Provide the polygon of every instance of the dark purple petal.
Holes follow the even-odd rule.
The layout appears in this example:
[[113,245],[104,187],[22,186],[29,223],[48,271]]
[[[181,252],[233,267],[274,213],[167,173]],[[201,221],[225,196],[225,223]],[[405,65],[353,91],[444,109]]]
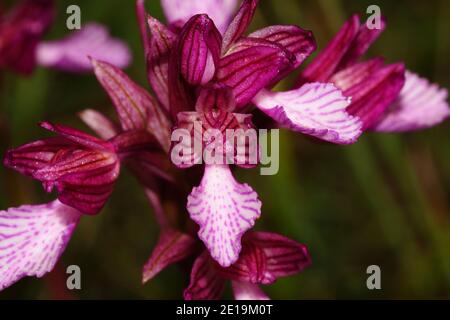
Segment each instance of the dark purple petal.
[[405,82],[405,69],[403,64],[393,64],[385,67],[372,74],[363,81],[346,90],[344,94],[352,99],[352,102],[347,109],[347,112],[360,118],[363,123],[363,130],[370,128],[378,122],[391,103],[393,103],[397,98]]
[[330,42],[307,67],[300,75],[295,86],[299,87],[305,83],[312,82],[326,82],[329,78],[337,69],[342,59],[351,47],[354,40],[358,35],[360,28],[360,21],[358,15],[353,15],[343,26],[340,30]]
[[146,129],[154,135],[164,150],[168,150],[170,143],[170,123],[161,107],[155,99],[144,89],[131,80],[124,72],[110,64],[92,59],[92,61],[97,78],[112,100],[116,108],[123,130]]
[[235,101],[232,89],[224,85],[218,84],[214,84],[214,85],[202,87],[200,91],[198,99],[195,107],[198,112],[205,112],[219,109],[220,110],[226,111],[230,112],[234,110],[235,106]]
[[155,18],[148,16],[148,23],[151,35],[149,52],[147,56],[147,74],[150,85],[151,84],[152,88],[162,105],[169,111],[169,83],[168,85],[169,77],[168,73],[169,71],[169,63],[170,53],[176,41],[176,35]]
[[316,43],[312,32],[293,25],[276,25],[264,28],[250,34],[249,37],[260,38],[278,44],[295,56],[296,60],[292,68],[296,68],[301,65],[306,58],[316,49]]
[[116,151],[121,158],[123,157],[132,156],[136,153],[146,151],[153,152],[157,152],[160,150],[159,145],[155,138],[148,131],[144,130],[131,130],[120,133],[112,138],[110,141],[114,146]]
[[16,282],[26,276],[32,276],[41,277],[52,270],[65,249],[78,222],[81,216],[80,212],[56,200],[47,204],[39,205],[26,205],[16,208],[11,208],[4,211],[0,211],[0,291]]
[[155,178],[158,177],[170,182],[174,183],[173,168],[166,153],[160,152],[158,153],[146,151],[140,151],[131,154],[122,161],[129,167],[141,184],[153,190],[155,186]]
[[196,0],[162,0],[161,4],[168,21],[170,23],[184,24],[193,16],[197,14],[207,14],[215,23],[220,31],[223,32],[226,28],[234,12],[238,0],[204,0],[200,1]]
[[4,67],[8,67],[20,73],[28,74],[33,71],[36,64],[36,48],[41,39],[53,22],[54,10],[53,1],[49,0],[26,0],[16,7],[0,21],[0,68]]
[[191,273],[189,286],[184,292],[184,299],[189,300],[215,300],[220,299],[225,285],[225,280],[218,275],[216,271],[215,264],[211,259],[207,251],[204,251],[195,261]]
[[178,44],[179,48],[181,73],[187,82],[192,85],[207,84],[213,77],[218,64],[221,47],[222,38],[219,31],[216,28],[213,21],[205,14],[194,16],[186,23],[181,32]]
[[100,137],[105,140],[107,140],[115,136],[120,130],[117,125],[102,113],[92,109],[86,109],[78,114],[81,120],[90,128]]
[[256,94],[262,89],[270,84],[285,70],[293,65],[293,56],[287,51],[278,45],[262,39],[248,38],[244,38],[232,47],[229,54],[222,58],[216,76],[218,81],[232,88],[234,93],[238,110],[247,105]]
[[229,268],[218,268],[219,274],[226,278],[236,281],[250,282],[256,284],[268,284],[272,283],[278,278],[293,275],[300,272],[311,264],[311,259],[306,246],[283,236],[274,233],[260,232],[251,232],[244,237],[243,242],[243,248],[239,260]]
[[421,77],[409,71],[405,71],[406,80],[398,98],[388,109],[383,115],[381,119],[375,126],[369,129],[381,132],[399,132],[415,130],[431,127],[438,124],[446,119],[450,116],[450,109],[447,101],[448,95],[448,91],[435,84],[430,83],[427,79]]
[[92,71],[92,65],[88,57],[90,57],[107,62],[119,68],[124,68],[128,66],[132,60],[131,53],[127,45],[123,41],[111,37],[106,27],[102,25],[94,23],[90,23],[82,27],[82,29],[73,32],[61,40],[42,42],[38,45],[36,55],[37,63],[42,66],[49,67],[64,71],[73,72],[88,72]]
[[167,229],[162,231],[157,243],[149,259],[143,267],[143,284],[155,277],[159,272],[170,265],[185,259],[194,253],[196,248],[196,241],[188,235],[172,229]]
[[244,34],[251,22],[256,10],[259,0],[243,0],[238,12],[228,27],[223,37],[222,54],[226,54],[227,52],[233,44],[235,42]]

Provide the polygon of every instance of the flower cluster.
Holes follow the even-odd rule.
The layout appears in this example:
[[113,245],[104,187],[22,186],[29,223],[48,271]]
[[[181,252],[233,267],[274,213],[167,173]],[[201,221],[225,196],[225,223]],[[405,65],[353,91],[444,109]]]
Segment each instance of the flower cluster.
[[[171,136],[174,130],[184,128],[196,139],[196,131],[215,130],[220,133],[233,129],[243,136],[254,127],[251,116],[258,109],[267,116],[267,123],[335,144],[354,144],[364,131],[394,132],[426,128],[437,124],[449,116],[446,91],[405,69],[402,63],[386,65],[381,57],[363,61],[359,60],[385,28],[370,30],[354,15],[308,66],[301,71],[293,89],[282,92],[272,91],[273,87],[298,68],[317,47],[312,32],[293,25],[274,25],[246,34],[258,4],[258,0],[244,0],[233,16],[236,0],[163,0],[162,4],[169,23],[165,25],[145,12],[143,0],[138,0],[136,6],[147,65],[147,78],[155,96],[134,82],[121,69],[115,57],[122,55],[109,42],[110,60],[91,54],[90,64],[99,82],[111,99],[118,116],[118,124],[95,110],[84,110],[80,117],[99,137],[93,136],[70,127],[44,122],[40,126],[55,133],[55,137],[39,140],[8,151],[4,161],[4,165],[42,182],[45,191],[57,190],[57,199],[48,204],[23,206],[0,212],[0,290],[27,276],[41,276],[52,269],[65,248],[80,218],[98,213],[106,203],[123,166],[130,168],[142,185],[152,205],[161,230],[158,242],[143,269],[143,282],[151,279],[167,266],[198,254],[193,266],[189,286],[184,293],[185,299],[211,299],[220,298],[227,280],[231,281],[236,299],[268,299],[258,286],[273,283],[277,278],[296,274],[311,264],[311,259],[306,246],[279,234],[250,231],[261,214],[262,202],[251,186],[237,182],[228,163],[205,164],[201,179],[187,170],[203,156],[194,147],[191,154],[177,154]],[[38,61],[77,69],[76,59],[86,59],[88,46],[80,40],[89,30],[85,29],[59,43],[45,43],[37,53]],[[232,141],[220,134],[224,152],[217,158],[238,157],[245,160],[236,163],[243,168],[251,167],[249,150],[237,150]],[[164,201],[172,201],[179,210],[175,221],[164,214]],[[6,53],[0,46],[0,65],[15,66]],[[199,141],[205,149],[219,141],[212,137]],[[0,24],[0,39],[9,39],[7,27],[4,32]],[[25,37],[20,39],[21,46],[30,45]],[[186,210],[191,219],[184,219]],[[187,184],[193,190],[185,192]],[[169,195],[162,190],[171,190]]]

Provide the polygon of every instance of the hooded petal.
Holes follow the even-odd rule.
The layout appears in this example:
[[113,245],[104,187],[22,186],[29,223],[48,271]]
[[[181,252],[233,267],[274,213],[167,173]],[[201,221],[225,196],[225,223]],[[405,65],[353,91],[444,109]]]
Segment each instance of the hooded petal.
[[103,139],[107,140],[115,136],[120,131],[116,124],[103,114],[102,113],[92,109],[86,109],[78,114],[81,120],[99,136]]
[[34,276],[41,277],[46,273],[52,270],[65,248],[79,220],[81,213],[71,207],[67,206],[57,200],[47,204],[39,205],[26,205],[16,208],[11,208],[5,211],[0,211],[0,290],[9,286],[26,276]]
[[403,64],[392,64],[378,70],[362,81],[344,91],[344,94],[352,99],[351,105],[347,108],[347,112],[360,118],[363,123],[362,129],[365,130],[371,127],[378,122],[391,103],[395,101],[404,85],[405,79],[405,70]]
[[185,259],[194,253],[196,248],[196,241],[188,235],[172,229],[167,229],[162,231],[158,241],[149,259],[143,267],[143,284],[156,276],[161,271],[168,266]]
[[258,94],[253,101],[260,109],[275,120],[283,127],[327,141],[339,144],[347,144],[355,142],[362,132],[361,129],[362,124],[358,118],[350,115],[345,110],[350,103],[350,99],[344,97],[341,91],[332,84],[328,83],[311,83],[305,85],[298,89],[284,92],[272,92],[265,90]]
[[228,27],[223,37],[222,54],[226,54],[234,42],[240,39],[240,37],[244,34],[251,22],[255,13],[259,0],[243,0],[238,12]]
[[232,91],[229,87],[219,84],[214,84],[214,85],[202,87],[200,91],[198,99],[195,107],[198,112],[208,112],[217,109],[232,112],[235,108],[235,101],[234,96]]
[[256,219],[259,218],[261,211],[261,203],[256,193],[251,187],[246,184],[238,184],[232,175],[229,167],[225,165],[206,165],[204,174],[200,186],[194,188],[188,198],[187,209],[191,217],[200,227],[198,234],[208,249],[212,257],[223,267],[227,267],[234,263],[238,258],[241,250],[241,236],[254,225]]
[[215,23],[220,31],[223,32],[226,28],[234,12],[238,0],[204,0],[200,1],[196,0],[162,0],[161,3],[166,17],[169,23],[174,23],[183,25],[186,22],[193,16],[197,14],[207,14]]
[[382,117],[379,123],[374,126],[373,130],[383,132],[398,132],[416,130],[431,127],[438,124],[446,119],[450,116],[450,109],[447,102],[448,94],[447,90],[440,87],[436,84],[432,84],[426,79],[420,77],[410,71],[406,71],[406,80],[398,98],[389,108]]
[[225,280],[217,274],[214,261],[211,260],[207,251],[204,251],[195,261],[191,273],[189,286],[184,292],[184,299],[189,300],[213,300],[220,299],[225,285]]
[[245,282],[236,281],[232,281],[232,286],[235,299],[236,300],[270,300],[270,298],[263,292],[259,286],[251,283]]
[[147,58],[147,72],[149,83],[151,84],[152,88],[162,105],[168,110],[170,106],[169,101],[169,74],[168,76],[169,68],[169,63],[170,53],[176,41],[176,35],[155,18],[148,16],[148,23],[151,35],[149,52]]
[[168,150],[170,143],[170,123],[166,115],[156,100],[144,89],[131,80],[124,72],[110,64],[102,61],[92,60],[96,76],[100,83],[106,91],[115,105],[119,118],[123,130],[140,129],[148,129],[157,139],[164,150]]
[[205,84],[211,80],[215,73],[215,69],[218,64],[221,46],[222,38],[219,32],[216,28],[213,21],[205,14],[193,16],[185,25],[181,32],[178,44],[179,48],[181,73],[187,82],[192,85]]
[[233,47],[229,50],[229,54],[222,58],[216,75],[218,81],[232,88],[235,97],[238,110],[248,104],[251,100],[259,91],[273,82],[284,71],[288,68],[291,68],[295,60],[291,54],[279,45],[262,39],[250,38],[245,38],[233,45]]
[[34,69],[36,62],[36,47],[53,22],[54,12],[54,5],[52,0],[24,0],[0,21],[0,67],[8,67],[20,73],[27,74],[31,73]]
[[125,68],[131,63],[131,53],[127,45],[122,41],[111,37],[106,27],[99,24],[92,23],[84,26],[61,40],[44,42],[40,43],[37,48],[36,57],[38,64],[48,67],[70,72],[87,72],[92,70],[92,65],[88,57],[90,57],[107,62],[119,68]]
[[243,249],[238,261],[228,268],[218,268],[219,274],[226,278],[236,281],[247,282],[255,284],[268,284],[272,283],[278,278],[293,275],[300,272],[311,264],[311,260],[306,246],[283,236],[274,233],[260,232],[251,232],[244,237],[243,242]]
[[264,28],[250,34],[249,37],[260,38],[278,44],[295,56],[296,60],[292,68],[296,68],[301,65],[306,58],[316,49],[316,43],[312,32],[293,25],[276,25]]

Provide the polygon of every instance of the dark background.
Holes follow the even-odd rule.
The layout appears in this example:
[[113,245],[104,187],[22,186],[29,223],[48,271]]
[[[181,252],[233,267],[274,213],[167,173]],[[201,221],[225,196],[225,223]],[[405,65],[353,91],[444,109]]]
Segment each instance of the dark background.
[[[239,180],[247,182],[255,188],[263,202],[263,214],[256,228],[284,234],[308,245],[314,264],[298,276],[281,279],[264,290],[274,299],[347,298],[450,298],[450,142],[448,138],[450,123],[426,131],[403,134],[365,134],[356,145],[345,147],[319,144],[297,134],[283,131],[281,135],[280,170],[276,176],[260,176],[258,170],[237,170]],[[58,298],[93,299],[98,298],[177,299],[188,284],[187,269],[171,266],[146,285],[141,285],[141,269],[157,239],[158,229],[142,190],[129,172],[123,171],[111,199],[100,215],[83,218],[55,271],[42,279],[27,278],[0,293],[0,298],[24,298],[31,299]],[[295,24],[313,31],[321,49],[351,13],[358,12],[364,17],[367,6],[377,3],[388,20],[388,28],[367,56],[385,56],[388,62],[404,61],[408,68],[448,88],[450,83],[450,2],[446,0],[411,1],[319,0],[262,0],[251,29],[273,24]],[[113,115],[111,102],[92,75],[74,75],[38,68],[32,77],[25,78],[9,74],[4,75],[0,88],[0,151],[45,136],[35,123],[45,119],[86,129],[77,118],[76,113],[86,108],[94,108]],[[132,78],[146,87],[144,62],[132,0],[58,1],[58,18],[47,38],[55,39],[67,33],[65,8],[71,4],[79,4],[82,12],[82,22],[97,21],[108,25],[113,35],[124,39],[132,48],[134,61],[127,71]],[[39,183],[0,166],[0,209],[27,203],[41,203],[55,197],[44,193]],[[65,290],[65,268],[72,264],[80,265],[82,272],[82,291]],[[382,290],[369,291],[366,286],[366,267],[373,264],[380,265],[382,273]],[[157,18],[164,19],[158,1],[153,0],[146,3],[147,11]]]

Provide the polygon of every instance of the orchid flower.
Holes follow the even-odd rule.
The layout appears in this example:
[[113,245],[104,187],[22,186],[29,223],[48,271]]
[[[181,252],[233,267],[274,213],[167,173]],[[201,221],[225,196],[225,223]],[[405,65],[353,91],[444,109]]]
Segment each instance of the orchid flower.
[[21,74],[29,74],[35,69],[36,65],[47,67],[69,72],[86,72],[92,70],[88,56],[111,63],[121,68],[128,66],[131,60],[131,54],[127,46],[123,41],[112,38],[106,28],[102,25],[93,23],[87,24],[80,29],[73,32],[63,39],[52,41],[42,41],[43,37],[52,25],[54,16],[54,2],[50,0],[25,0],[0,18],[0,68],[9,68]]
[[213,259],[207,250],[201,250],[194,238],[189,235],[171,228],[162,233],[151,255],[143,269],[143,279],[144,283],[155,277],[158,273],[168,266],[200,252],[193,265],[189,284],[184,293],[184,298],[188,300],[207,300],[220,299],[224,290],[227,281],[231,281],[235,300],[268,300],[268,296],[260,289],[259,285],[266,285],[274,283],[278,278],[293,275],[299,273],[311,264],[311,259],[306,246],[297,242],[275,233],[261,232],[249,232],[243,238],[243,248],[238,260],[230,267],[224,268]]
[[369,29],[366,24],[361,24],[358,15],[353,15],[342,27],[331,41],[301,73],[297,81],[297,86],[314,81],[330,81],[343,91],[345,95],[352,98],[352,103],[347,107],[347,111],[351,114],[359,117],[363,122],[363,129],[384,132],[397,132],[421,129],[433,126],[445,120],[450,114],[450,110],[447,100],[448,94],[446,90],[422,78],[410,71],[405,71],[402,63],[385,65],[382,58],[375,58],[365,61],[358,61],[385,29],[386,23],[383,18],[380,29]]

